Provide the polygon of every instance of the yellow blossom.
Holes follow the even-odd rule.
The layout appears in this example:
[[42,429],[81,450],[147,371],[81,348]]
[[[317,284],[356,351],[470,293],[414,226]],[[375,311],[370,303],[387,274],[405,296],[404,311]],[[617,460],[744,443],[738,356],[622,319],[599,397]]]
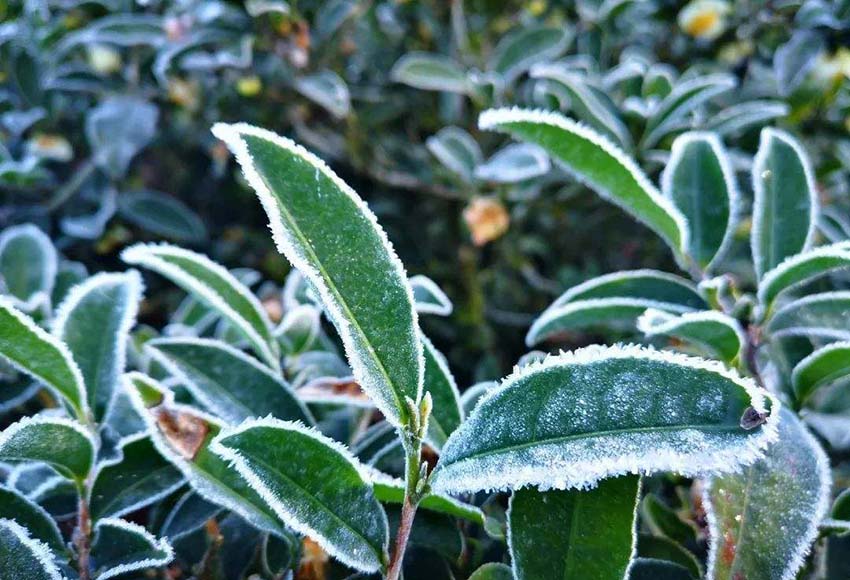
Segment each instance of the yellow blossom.
[[89,64],[94,71],[101,75],[108,75],[118,71],[122,67],[122,62],[120,54],[117,50],[109,46],[96,44],[88,47],[87,54]]
[[482,246],[500,237],[508,230],[510,221],[509,215],[503,204],[497,199],[481,197],[475,197],[463,211],[463,217],[472,236],[473,243],[477,246]]
[[253,97],[258,95],[262,89],[262,81],[257,75],[251,75],[240,78],[237,82],[236,88],[239,94],[244,97]]
[[727,27],[726,16],[731,10],[729,3],[724,0],[693,0],[681,10],[678,16],[678,24],[683,31],[694,38],[705,40],[714,40],[723,34]]

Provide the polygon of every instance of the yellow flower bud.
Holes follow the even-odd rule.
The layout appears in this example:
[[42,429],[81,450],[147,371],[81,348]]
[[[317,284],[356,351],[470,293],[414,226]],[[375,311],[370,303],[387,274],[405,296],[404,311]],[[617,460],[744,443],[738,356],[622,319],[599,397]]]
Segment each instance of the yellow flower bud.
[[260,78],[255,75],[239,78],[237,85],[237,92],[244,97],[255,97],[262,91],[262,82]]
[[727,27],[726,16],[731,10],[729,3],[724,0],[694,0],[684,7],[678,15],[678,24],[683,31],[694,38],[705,40],[714,40],[723,34]]
[[122,63],[121,56],[117,50],[109,46],[96,44],[88,47],[88,60],[89,64],[94,71],[101,75],[108,75],[120,70]]
[[475,197],[464,210],[463,217],[472,236],[473,243],[477,246],[482,246],[502,236],[509,229],[510,217],[504,205],[497,199],[481,197]]

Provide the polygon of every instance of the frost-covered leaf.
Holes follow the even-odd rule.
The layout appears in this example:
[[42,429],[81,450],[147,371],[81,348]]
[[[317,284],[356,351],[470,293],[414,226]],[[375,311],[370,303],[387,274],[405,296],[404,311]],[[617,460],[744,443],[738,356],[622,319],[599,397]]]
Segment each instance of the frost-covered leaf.
[[178,500],[165,519],[159,531],[160,536],[168,537],[170,541],[175,542],[180,538],[189,534],[201,528],[211,519],[216,517],[223,511],[222,507],[206,500],[194,491],[189,491]]
[[212,443],[211,449],[221,457],[230,461],[235,469],[248,480],[274,511],[289,527],[314,539],[331,555],[346,564],[359,570],[370,572],[385,568],[387,559],[388,530],[386,516],[372,490],[369,476],[346,448],[317,432],[297,423],[268,419],[247,421],[238,427],[222,431]]
[[285,353],[289,355],[302,353],[310,349],[319,337],[321,332],[321,310],[312,304],[301,304],[287,311],[279,325],[275,330],[275,335],[281,344]]
[[399,425],[407,421],[406,396],[417,401],[421,393],[423,360],[411,290],[402,265],[372,213],[356,193],[316,156],[289,140],[267,131],[243,124],[231,125],[217,124],[212,131],[233,150],[249,182],[256,191],[268,215],[276,246],[319,293],[323,306],[342,339],[347,357],[358,382],[391,423]]
[[459,93],[468,93],[472,89],[465,72],[457,62],[443,55],[420,52],[413,52],[404,55],[397,61],[390,72],[390,78],[395,81],[418,89]]
[[172,493],[184,483],[183,475],[156,450],[150,438],[145,434],[138,434],[123,440],[119,448],[119,454],[117,458],[99,465],[90,491],[89,508],[93,518],[118,517],[138,510],[156,502]]
[[132,270],[125,273],[100,273],[73,287],[57,310],[52,331],[54,336],[65,344],[82,372],[87,392],[87,399],[97,421],[104,416],[111,402],[126,364],[126,348],[130,330],[135,323],[139,304],[142,297],[142,283],[138,272]]
[[661,501],[651,493],[646,495],[641,503],[641,521],[656,536],[668,538],[672,541],[684,544],[694,544],[697,540],[697,531],[695,527],[681,518],[673,509]]
[[15,578],[21,580],[64,580],[54,560],[53,555],[46,544],[30,536],[30,532],[17,522],[11,519],[1,518],[0,523],[0,577],[7,578]]
[[92,436],[81,423],[68,419],[59,417],[34,416],[25,418],[8,427],[0,433],[0,460],[11,461],[38,461],[46,463],[68,478],[81,482],[85,479],[92,467],[96,445]]
[[540,491],[532,487],[516,490],[511,497],[508,514],[509,530],[509,543],[515,577],[519,580],[535,580],[545,578],[580,578],[590,580],[606,580],[625,577],[636,548],[637,505],[640,498],[640,476],[630,475],[602,480],[594,489]]
[[498,73],[503,77],[505,83],[509,84],[526,71],[534,64],[556,58],[564,52],[572,41],[575,33],[571,27],[564,25],[557,26],[541,26],[519,27],[502,38],[494,49],[488,65],[489,69]]
[[607,97],[575,72],[559,64],[541,64],[533,66],[530,73],[532,78],[546,79],[548,88],[560,96],[559,101],[569,101],[568,109],[581,120],[610,139],[621,147],[629,150],[632,146],[632,140],[628,129],[607,100]]
[[114,178],[121,178],[126,172],[130,163],[137,153],[149,143],[154,137],[159,114],[156,106],[137,97],[117,96],[107,98],[88,113],[85,124],[85,133],[93,152],[96,164]]
[[647,122],[641,144],[644,149],[650,149],[672,130],[676,128],[683,117],[714,97],[730,90],[737,85],[735,77],[729,74],[714,74],[710,75],[702,75],[676,85],[671,93],[660,102],[652,115]]
[[65,543],[56,522],[44,508],[14,489],[0,486],[0,519],[14,520],[19,524],[26,528],[31,537],[42,542],[57,554],[63,554],[66,550]]
[[765,308],[769,309],[777,297],[783,292],[794,288],[816,277],[839,269],[850,268],[850,242],[841,242],[820,247],[786,258],[777,266],[765,273],[758,287],[758,298]]
[[803,28],[795,31],[788,42],[777,48],[774,54],[773,66],[780,95],[788,96],[803,82],[807,75],[817,63],[817,59],[823,52],[825,48],[825,42],[824,37],[820,32]]
[[789,113],[790,109],[786,103],[779,101],[755,100],[736,104],[725,108],[711,116],[704,125],[705,130],[716,133],[721,137],[735,136],[749,128],[764,124],[774,119],[784,117]]
[[485,162],[479,165],[475,170],[475,177],[482,180],[500,183],[516,183],[544,175],[549,172],[551,165],[548,157],[545,151],[537,145],[520,143],[521,144],[510,144],[495,153]]
[[332,71],[326,70],[295,79],[295,88],[299,93],[324,108],[336,118],[341,119],[349,114],[351,107],[351,100],[348,86],[339,75]]
[[559,489],[589,487],[604,478],[625,473],[671,471],[690,476],[734,470],[761,457],[764,447],[776,438],[778,399],[719,364],[674,353],[631,346],[593,346],[549,358],[516,371],[483,397],[469,418],[448,439],[433,477],[433,489],[446,493],[491,489],[516,489],[528,485]]
[[425,358],[425,364],[423,392],[430,392],[433,403],[433,410],[429,419],[427,440],[439,450],[445,443],[448,437],[463,422],[463,415],[458,388],[445,358],[423,334],[421,336]]
[[[639,533],[637,540],[637,554],[639,558],[650,559],[673,563],[686,569],[690,578],[697,580],[704,576],[699,562],[695,556],[679,544],[668,538],[644,533]],[[663,580],[663,577],[657,580]]]
[[433,314],[441,316],[449,316],[453,310],[453,304],[440,287],[432,280],[426,276],[422,275],[411,276],[409,282],[413,291],[414,301],[417,312],[425,314]]
[[757,275],[760,279],[766,272],[778,266],[786,259],[808,249],[814,240],[818,211],[818,200],[813,171],[808,157],[798,142],[790,134],[771,128],[765,128],[761,133],[759,149],[753,163],[752,174],[754,193],[753,218],[751,238],[752,255]]
[[426,140],[426,147],[445,167],[468,182],[473,180],[475,169],[484,159],[479,145],[469,133],[458,127],[451,126],[444,128]]
[[590,187],[605,199],[621,207],[665,239],[678,257],[687,247],[687,225],[681,213],[656,189],[634,161],[606,139],[592,130],[556,113],[515,109],[486,110],[479,118],[480,129],[506,132],[517,138],[540,145],[575,178]]
[[481,566],[470,575],[469,580],[514,580],[514,575],[512,569],[505,564],[490,562]]
[[758,578],[768,580],[791,580],[795,577],[818,534],[818,525],[828,510],[832,483],[828,459],[818,443],[791,411],[782,409],[779,424],[779,440],[767,449],[766,456],[737,474],[730,474],[710,479],[705,487],[703,503],[706,509],[710,535],[707,579],[732,580],[736,578]]
[[85,417],[87,405],[86,400],[86,390],[82,373],[65,345],[60,342],[41,328],[30,318],[16,309],[9,299],[0,296],[0,355],[16,369],[29,375],[54,391],[68,402],[79,418]]
[[850,376],[850,342],[835,342],[817,350],[798,363],[794,368],[792,374],[792,384],[797,402],[804,403],[818,388]]
[[646,309],[651,308],[677,314],[704,309],[708,306],[690,281],[674,275],[654,270],[636,270],[618,272],[593,278],[569,289],[553,302],[532,325],[526,337],[527,346],[532,346],[560,332],[589,326],[626,324],[631,325]]
[[637,321],[638,328],[648,337],[663,335],[668,336],[698,345],[712,357],[730,363],[737,360],[746,341],[746,337],[741,326],[734,318],[716,311],[702,311],[685,313],[677,316],[656,309],[648,309]]
[[[421,500],[419,508],[449,515],[476,523],[484,526],[485,514],[476,506],[462,502],[447,495],[430,493]],[[388,476],[374,469],[369,472],[375,496],[378,500],[385,503],[402,504],[404,500],[405,490],[405,484],[402,480]]]
[[30,312],[41,303],[49,300],[54,286],[58,264],[57,252],[48,236],[33,224],[26,224],[6,228],[0,235],[0,292],[11,295],[19,307]]
[[137,411],[145,421],[149,435],[158,451],[181,471],[194,490],[205,499],[234,512],[259,529],[281,536],[288,534],[277,517],[245,479],[232,469],[227,463],[209,450],[209,443],[223,428],[219,421],[192,408],[174,403],[172,394],[150,377],[135,372],[124,375],[124,385]]
[[208,234],[206,226],[202,220],[195,212],[176,197],[152,190],[121,192],[118,198],[118,211],[121,217],[133,224],[153,234],[181,242],[198,242],[206,239]]
[[104,580],[134,571],[150,568],[159,568],[169,563],[174,557],[173,549],[166,539],[157,539],[140,525],[116,518],[104,518],[95,523],[91,552],[92,565],[94,570],[93,579]]
[[672,153],[662,176],[662,191],[683,214],[688,223],[689,235],[688,255],[704,270],[710,270],[724,255],[733,238],[736,218],[740,211],[739,195],[731,163],[719,139],[711,133],[689,132],[678,137],[673,144]]
[[172,339],[156,339],[148,342],[145,347],[159,362],[175,376],[204,407],[227,422],[235,424],[249,418],[271,415],[278,418],[290,420],[299,420],[311,425],[314,421],[311,414],[285,381],[252,358],[220,341],[206,339],[176,338]]
[[638,557],[634,559],[629,575],[628,580],[694,580],[694,578],[686,567],[670,561],[653,558]]
[[766,327],[767,332],[774,337],[793,336],[819,337],[840,340],[850,340],[850,291],[836,291],[807,296],[789,303],[777,310],[768,323]]
[[138,244],[123,250],[121,257],[125,262],[150,269],[164,276],[218,312],[250,342],[252,348],[274,369],[279,365],[277,349],[268,315],[252,292],[226,269],[201,254],[166,244]]

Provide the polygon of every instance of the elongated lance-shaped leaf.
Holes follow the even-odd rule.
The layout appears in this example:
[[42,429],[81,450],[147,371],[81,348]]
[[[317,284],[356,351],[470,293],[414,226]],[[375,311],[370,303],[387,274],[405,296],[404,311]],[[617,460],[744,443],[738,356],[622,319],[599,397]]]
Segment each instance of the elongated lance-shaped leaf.
[[746,336],[738,321],[728,315],[715,311],[703,311],[686,313],[677,316],[653,309],[648,309],[637,321],[638,328],[648,337],[663,335],[672,337],[698,345],[711,356],[729,363],[737,360],[746,342]]
[[93,577],[97,580],[104,580],[134,571],[150,568],[160,568],[173,560],[174,554],[172,547],[166,539],[158,539],[148,532],[143,526],[117,518],[106,518],[97,522],[94,527],[94,537],[91,548],[91,558],[95,568]]
[[607,580],[617,578],[625,578],[636,549],[637,506],[640,499],[640,476],[631,475],[602,480],[596,488],[587,490],[560,490],[540,491],[534,488],[526,488],[515,491],[511,497],[508,515],[509,543],[515,579],[520,580],[533,580],[545,578],[580,578],[590,580]]
[[185,483],[182,473],[159,453],[148,435],[141,433],[123,439],[120,444],[118,457],[112,461],[100,461],[89,496],[89,508],[92,518],[96,520],[105,517],[118,517],[139,510],[168,496]]
[[760,280],[765,273],[781,264],[785,259],[808,249],[813,242],[818,218],[819,205],[813,171],[808,157],[798,142],[787,133],[766,127],[761,133],[759,148],[753,163],[752,174],[754,197],[751,243],[752,253],[756,273]]
[[766,100],[756,100],[741,103],[727,107],[711,116],[704,126],[706,130],[716,133],[722,137],[737,135],[748,128],[765,123],[775,118],[784,117],[789,113],[790,107],[785,102]]
[[703,503],[706,509],[710,535],[707,578],[714,580],[733,580],[739,578],[758,578],[768,580],[791,580],[795,577],[818,534],[818,526],[829,508],[831,480],[828,458],[818,443],[791,411],[782,409],[779,424],[779,440],[768,448],[766,456],[739,473],[710,479],[705,487]]
[[553,302],[532,325],[526,337],[527,346],[532,346],[562,331],[603,324],[610,325],[631,325],[639,315],[649,308],[675,313],[682,313],[709,307],[691,282],[674,275],[654,270],[639,270],[618,272],[593,278],[569,289]]
[[586,488],[607,477],[628,473],[676,472],[687,476],[734,471],[762,456],[764,447],[776,438],[778,399],[720,364],[681,354],[629,345],[608,347],[593,346],[554,356],[518,369],[497,388],[490,390],[447,442],[433,476],[433,489],[447,493],[468,491],[514,489],[533,484],[544,489]]
[[423,314],[433,314],[441,316],[449,316],[453,310],[453,304],[440,287],[434,281],[427,277],[422,275],[411,276],[409,282],[412,288],[415,304],[416,311]]
[[791,380],[795,396],[799,403],[803,403],[819,388],[846,377],[850,376],[850,342],[845,341],[830,344],[817,350],[802,360],[794,367]]
[[85,385],[82,373],[65,345],[42,329],[30,318],[16,309],[8,299],[0,296],[0,355],[18,370],[29,375],[52,390],[66,401],[74,411],[78,418],[84,419],[87,415],[87,401]]
[[0,518],[0,578],[14,578],[22,580],[63,580],[64,576],[60,573],[49,547],[41,541],[32,537],[27,529],[12,519]]
[[371,572],[386,568],[389,530],[385,513],[374,495],[368,473],[342,445],[301,424],[266,418],[246,421],[238,427],[222,431],[211,445],[212,451],[230,462],[290,528],[315,540],[332,556],[355,569]]
[[8,293],[19,307],[27,311],[31,311],[44,301],[49,302],[55,281],[58,267],[58,258],[56,250],[47,235],[32,223],[7,228],[0,233],[0,292]]
[[791,302],[778,309],[766,325],[767,332],[774,337],[793,336],[817,337],[840,340],[850,340],[850,291],[836,291],[811,295]]
[[643,533],[639,533],[637,540],[637,555],[641,558],[651,559],[674,563],[685,568],[692,579],[698,579],[703,577],[703,571],[699,562],[695,556],[681,545],[666,537]]
[[569,110],[581,120],[625,149],[630,149],[632,145],[631,135],[621,119],[602,101],[600,96],[592,90],[587,81],[572,70],[563,65],[555,63],[541,63],[532,67],[529,75],[533,78],[545,79],[548,83],[548,88],[558,93],[563,92],[565,97],[569,100]]
[[454,378],[444,357],[423,334],[421,338],[423,343],[425,358],[425,374],[423,390],[431,393],[433,408],[429,419],[427,439],[437,450],[441,449],[448,437],[461,423],[463,419],[463,410],[461,406],[459,392]]
[[765,273],[758,287],[758,299],[768,311],[776,298],[782,293],[808,281],[816,277],[836,270],[850,267],[850,242],[841,242],[817,248],[786,258],[777,266]]
[[15,461],[40,461],[48,464],[64,476],[80,482],[86,478],[94,462],[95,442],[91,434],[82,424],[66,418],[58,417],[36,416],[25,418],[13,424],[0,433],[0,460]]
[[179,499],[165,519],[159,531],[160,535],[167,537],[173,542],[201,528],[208,521],[223,512],[223,508],[206,500],[194,491],[190,490]]
[[[485,516],[482,510],[473,505],[462,502],[447,495],[430,493],[419,502],[419,508],[461,518],[483,526],[485,522]],[[369,473],[375,495],[378,500],[384,503],[403,504],[405,495],[405,484],[403,480],[385,474],[375,469],[370,469]]]
[[656,189],[634,161],[604,137],[558,113],[516,109],[498,109],[485,111],[479,118],[480,129],[505,132],[519,139],[540,145],[574,177],[594,190],[605,199],[621,207],[662,237],[679,258],[688,246],[687,223],[679,211]]
[[141,278],[135,270],[120,274],[103,273],[90,277],[82,283],[72,288],[58,309],[52,331],[53,335],[67,346],[82,372],[87,392],[87,399],[97,421],[104,416],[110,404],[126,364],[126,349],[129,332],[135,322],[142,291]]
[[713,133],[689,132],[678,137],[673,144],[671,157],[662,175],[662,191],[684,215],[689,227],[689,243],[688,254],[701,269],[708,271],[723,257],[732,240],[740,207],[739,195],[732,166],[720,140]]
[[412,52],[404,55],[395,63],[390,72],[390,78],[394,81],[419,89],[460,93],[468,93],[473,85],[468,81],[466,73],[457,62],[443,55],[420,52]]
[[421,392],[424,363],[411,290],[401,263],[375,217],[360,197],[320,159],[295,143],[270,132],[244,124],[231,125],[217,124],[212,130],[235,154],[249,182],[255,190],[269,218],[274,240],[278,248],[318,291],[324,308],[339,333],[356,379],[392,424],[401,425],[407,421],[406,396],[418,402]]
[[174,403],[172,393],[154,380],[140,373],[134,372],[123,376],[125,387],[136,410],[145,421],[149,435],[157,449],[165,458],[179,469],[192,487],[201,497],[234,512],[258,529],[283,537],[288,533],[275,514],[249,483],[223,460],[209,450],[209,442],[221,431],[223,424],[216,418],[202,413],[191,407]]
[[515,80],[535,63],[552,59],[561,55],[572,41],[574,34],[574,30],[570,26],[561,25],[557,26],[541,26],[519,27],[513,32],[503,37],[494,49],[488,68],[502,75],[506,84],[510,84]]
[[679,84],[661,102],[647,123],[641,143],[642,149],[649,149],[676,127],[683,117],[714,97],[735,87],[736,83],[735,78],[728,74],[716,74],[697,77]]
[[58,555],[66,552],[65,544],[60,531],[53,517],[41,506],[21,493],[11,488],[0,487],[0,519],[6,519],[13,520],[25,527],[33,538],[42,542]]
[[124,250],[120,256],[125,262],[151,269],[167,278],[218,312],[249,341],[251,346],[263,360],[273,368],[279,368],[277,346],[272,333],[272,327],[265,310],[251,291],[226,269],[203,255],[168,244],[138,244]]
[[221,341],[191,338],[156,339],[147,343],[145,348],[189,390],[193,397],[203,404],[208,410],[229,423],[238,423],[248,418],[270,415],[283,419],[299,420],[312,425],[314,421],[310,412],[284,380],[250,357]]

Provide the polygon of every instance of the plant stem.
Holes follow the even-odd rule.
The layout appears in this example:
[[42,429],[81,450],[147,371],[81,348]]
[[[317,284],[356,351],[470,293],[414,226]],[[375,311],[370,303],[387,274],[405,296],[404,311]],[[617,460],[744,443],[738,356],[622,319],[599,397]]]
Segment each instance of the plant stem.
[[77,518],[77,526],[74,532],[74,544],[76,548],[79,573],[79,580],[90,580],[90,553],[91,521],[90,514],[86,497],[86,486],[80,486],[80,495]]
[[406,453],[406,477],[405,494],[394,549],[387,574],[387,580],[398,580],[401,572],[404,556],[418,505],[422,495],[417,491],[420,476],[421,454],[421,439],[416,435],[404,433],[402,437],[403,443]]

